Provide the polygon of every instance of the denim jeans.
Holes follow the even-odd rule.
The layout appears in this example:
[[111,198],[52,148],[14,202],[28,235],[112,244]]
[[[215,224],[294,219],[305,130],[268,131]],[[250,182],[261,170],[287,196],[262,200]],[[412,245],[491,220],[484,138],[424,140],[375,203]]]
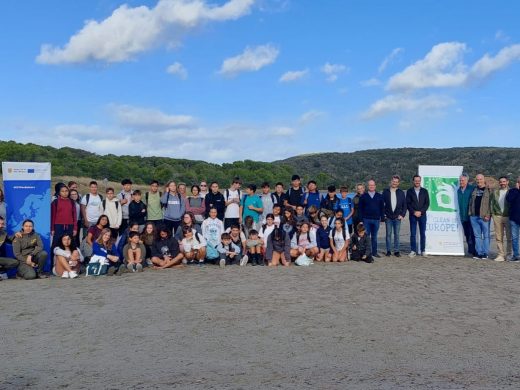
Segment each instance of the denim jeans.
[[425,233],[426,229],[427,215],[422,215],[421,217],[417,217],[411,213],[409,217],[410,223],[410,241],[411,251],[418,253],[417,248],[416,236],[417,234],[417,225],[419,226],[420,244],[420,253],[423,253],[425,251],[426,241],[426,235]]
[[510,219],[511,233],[512,240],[513,256],[516,258],[520,257],[519,256],[519,236],[520,224],[517,223],[511,220]]
[[462,224],[468,248],[468,253],[473,256],[477,255],[477,253],[475,249],[475,240],[473,230],[471,225],[471,221],[468,219],[467,221],[463,221]]
[[480,217],[476,216],[470,216],[471,223],[474,234],[475,240],[475,247],[476,251],[479,256],[486,256],[489,254],[490,240],[490,220],[486,221]]
[[401,223],[401,219],[386,219],[385,223],[386,225],[386,248],[387,252],[391,252],[391,247],[392,231],[394,238],[393,244],[394,242],[394,252],[399,252],[399,246],[400,242],[399,238]]
[[380,220],[376,219],[363,219],[363,223],[366,230],[366,233],[371,239],[372,254],[373,256],[377,254],[377,242],[378,232],[380,224]]

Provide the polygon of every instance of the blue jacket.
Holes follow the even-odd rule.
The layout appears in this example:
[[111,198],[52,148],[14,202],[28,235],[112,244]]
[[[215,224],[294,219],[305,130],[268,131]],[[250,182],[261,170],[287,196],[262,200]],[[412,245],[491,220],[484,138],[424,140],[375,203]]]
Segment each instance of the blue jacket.
[[383,192],[384,205],[385,217],[394,220],[400,216],[405,217],[407,210],[406,197],[404,191],[400,189],[396,189],[396,207],[394,211],[392,210],[391,197],[391,192],[389,188],[386,188]]
[[309,207],[313,205],[317,207],[317,209],[319,209],[321,205],[321,196],[319,192],[320,191],[317,191],[312,193],[310,192],[305,192],[303,196],[303,202],[307,202],[305,204],[305,209],[306,211],[310,208]]
[[359,204],[359,215],[361,219],[385,220],[384,207],[384,202],[383,197],[380,193],[376,192],[373,198],[366,192],[360,197]]
[[509,204],[509,219],[516,223],[516,224],[520,224],[520,190],[516,188],[512,188],[514,189],[510,189],[506,197],[506,200]]
[[331,229],[330,227],[324,228],[322,227],[324,226],[320,226],[317,231],[316,233],[316,237],[318,248],[323,249],[329,249],[330,247],[329,232],[330,234]]

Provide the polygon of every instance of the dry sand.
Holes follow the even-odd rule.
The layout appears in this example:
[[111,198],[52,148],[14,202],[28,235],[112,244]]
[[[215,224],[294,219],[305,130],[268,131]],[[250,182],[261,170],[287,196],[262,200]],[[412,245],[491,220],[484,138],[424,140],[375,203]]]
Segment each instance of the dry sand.
[[1,338],[0,388],[143,389],[394,389],[520,389],[520,307],[520,264],[445,257],[414,258],[383,258],[375,263],[317,264],[310,267],[270,268],[265,267],[187,268],[180,270],[155,271],[111,277],[0,282]]

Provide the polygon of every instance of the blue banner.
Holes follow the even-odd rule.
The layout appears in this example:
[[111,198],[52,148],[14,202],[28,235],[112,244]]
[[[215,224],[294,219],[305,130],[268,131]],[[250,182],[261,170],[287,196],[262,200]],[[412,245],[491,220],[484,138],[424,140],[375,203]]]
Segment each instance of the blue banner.
[[47,265],[45,271],[50,272],[51,257],[50,248],[51,240],[50,225],[51,181],[51,163],[38,163],[2,162],[2,168],[7,217],[6,224],[6,229],[9,235],[20,231],[24,220],[31,219],[34,223],[34,229],[41,236],[45,249],[49,254]]

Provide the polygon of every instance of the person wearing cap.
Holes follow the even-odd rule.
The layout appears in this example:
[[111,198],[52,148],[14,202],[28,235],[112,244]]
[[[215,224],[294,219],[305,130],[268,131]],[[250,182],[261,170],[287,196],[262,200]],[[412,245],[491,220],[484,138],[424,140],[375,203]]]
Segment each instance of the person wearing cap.
[[128,226],[129,220],[129,204],[132,200],[132,193],[133,195],[132,186],[132,181],[128,178],[121,180],[122,189],[117,196],[120,202],[122,210],[122,220],[121,224],[119,228],[119,235],[123,234],[126,230]]
[[301,178],[297,175],[293,175],[291,179],[291,188],[286,192],[287,198],[284,202],[284,206],[287,208],[292,208],[294,211],[298,205],[303,205],[303,200],[304,192],[301,186]]

